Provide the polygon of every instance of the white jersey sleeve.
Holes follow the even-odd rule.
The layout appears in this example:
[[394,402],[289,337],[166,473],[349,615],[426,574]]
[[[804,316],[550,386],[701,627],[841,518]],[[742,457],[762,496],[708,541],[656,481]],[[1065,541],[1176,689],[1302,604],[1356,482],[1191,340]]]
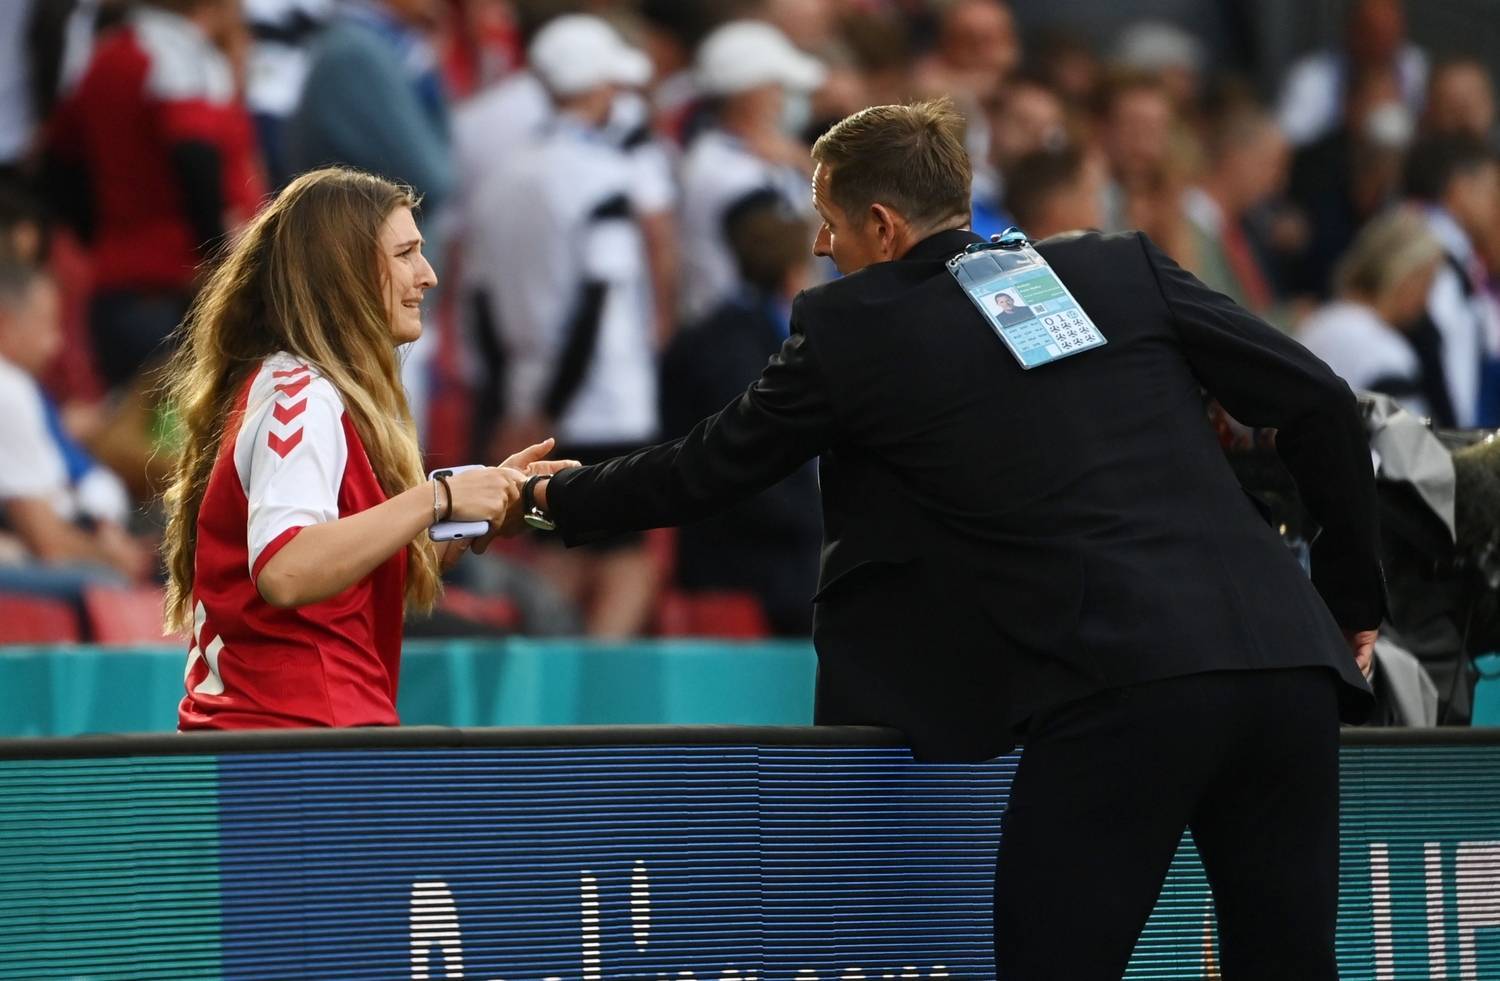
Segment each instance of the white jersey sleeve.
[[252,385],[235,450],[235,464],[248,504],[247,540],[250,571],[253,579],[268,560],[302,528],[339,518],[338,499],[349,451],[343,425],[344,405],[334,385],[284,355],[269,358]]

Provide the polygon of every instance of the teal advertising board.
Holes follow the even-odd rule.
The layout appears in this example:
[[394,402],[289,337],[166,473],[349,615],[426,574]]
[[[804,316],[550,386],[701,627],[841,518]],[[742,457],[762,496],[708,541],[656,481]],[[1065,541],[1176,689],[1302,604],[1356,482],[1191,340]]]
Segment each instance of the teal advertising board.
[[[0,742],[0,979],[477,979],[481,981],[622,981],[640,977],[704,981],[868,981],[991,977],[988,910],[995,846],[1016,757],[979,765],[919,765],[882,730],[654,727],[502,731],[428,730]],[[1345,981],[1500,978],[1500,740],[1475,731],[1348,733],[1343,754],[1339,961]],[[1217,977],[1211,899],[1190,841],[1185,842],[1126,976],[1134,980]]]
[[[404,724],[466,727],[655,724],[807,725],[811,723],[816,659],[810,642],[735,642],[692,640],[619,643],[514,638],[497,640],[408,641],[404,646],[398,708]],[[177,706],[183,696],[186,647],[129,648],[77,645],[45,647],[0,647],[0,737],[71,736],[107,732],[169,732],[175,730]]]

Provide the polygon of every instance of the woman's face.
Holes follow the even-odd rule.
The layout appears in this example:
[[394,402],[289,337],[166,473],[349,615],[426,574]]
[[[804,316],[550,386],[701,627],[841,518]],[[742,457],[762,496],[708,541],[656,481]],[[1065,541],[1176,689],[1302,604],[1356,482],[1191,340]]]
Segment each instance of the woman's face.
[[398,207],[388,216],[379,233],[378,244],[382,266],[386,307],[393,341],[397,345],[415,341],[421,334],[421,303],[426,290],[436,285],[438,278],[422,253],[423,241],[410,209],[406,207]]

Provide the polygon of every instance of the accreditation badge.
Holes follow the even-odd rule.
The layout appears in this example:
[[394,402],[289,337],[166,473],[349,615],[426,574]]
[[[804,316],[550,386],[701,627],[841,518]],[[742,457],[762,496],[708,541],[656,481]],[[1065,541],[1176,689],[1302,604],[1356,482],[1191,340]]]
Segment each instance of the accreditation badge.
[[1107,341],[1046,261],[1035,250],[1019,229],[1012,228],[992,242],[973,244],[947,261],[946,267],[1023,368],[1030,369],[1104,345]]

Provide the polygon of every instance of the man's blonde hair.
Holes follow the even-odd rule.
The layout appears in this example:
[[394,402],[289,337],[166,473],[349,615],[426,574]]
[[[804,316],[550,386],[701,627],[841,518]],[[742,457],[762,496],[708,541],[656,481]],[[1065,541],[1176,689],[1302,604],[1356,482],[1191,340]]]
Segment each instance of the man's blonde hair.
[[964,143],[965,121],[949,98],[910,104],[875,106],[846,117],[815,142],[811,157],[827,171],[830,197],[854,223],[861,225],[872,204],[888,205],[917,227],[930,227],[970,213],[971,164]]

